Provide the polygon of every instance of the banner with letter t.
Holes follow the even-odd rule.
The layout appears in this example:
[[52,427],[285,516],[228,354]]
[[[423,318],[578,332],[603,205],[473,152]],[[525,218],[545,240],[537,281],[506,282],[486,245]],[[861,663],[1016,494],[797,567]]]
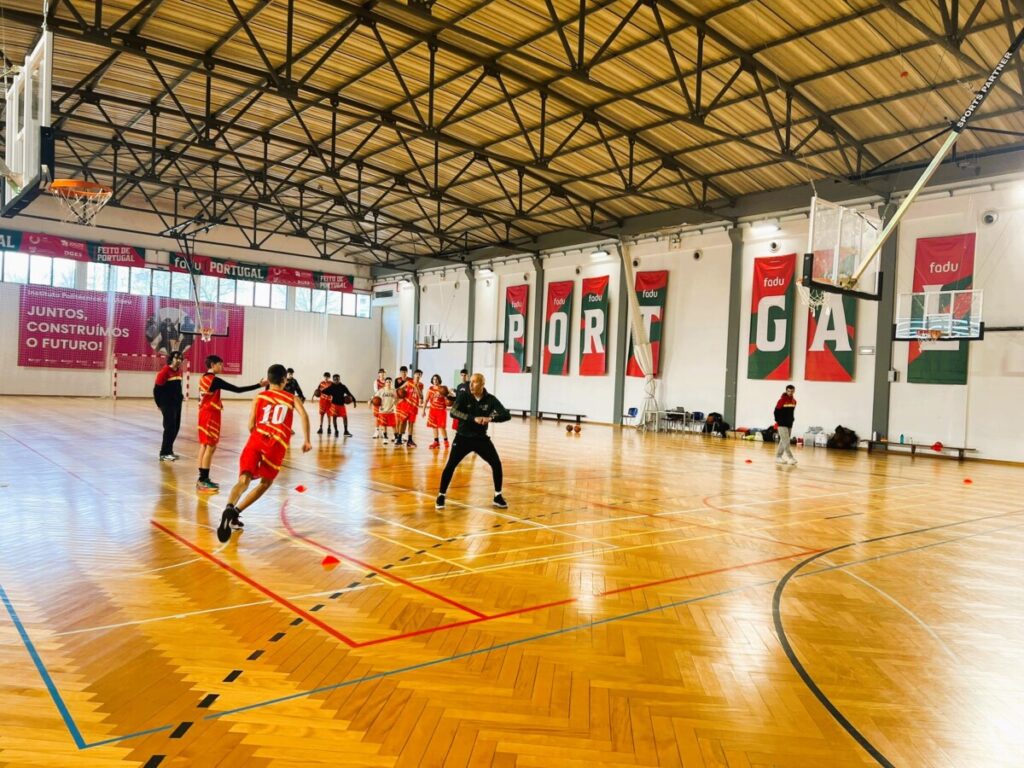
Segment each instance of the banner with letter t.
[[782,256],[755,258],[754,263],[753,280],[751,294],[752,303],[748,355],[748,379],[785,380],[791,377],[791,331],[793,324],[795,293],[794,277],[795,273],[796,253]]
[[526,369],[527,306],[529,294],[529,284],[514,286],[507,286],[506,291],[504,335],[503,373],[523,373]]
[[570,322],[571,316],[574,284],[572,280],[549,283],[547,292],[546,317],[542,370],[543,374],[565,376],[569,374],[569,346],[571,327]]

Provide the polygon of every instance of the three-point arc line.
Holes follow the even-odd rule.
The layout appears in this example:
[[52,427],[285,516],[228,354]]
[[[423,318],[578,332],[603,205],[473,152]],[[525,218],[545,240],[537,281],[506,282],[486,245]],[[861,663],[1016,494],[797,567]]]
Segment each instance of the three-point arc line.
[[[484,614],[391,573],[367,564],[297,533],[288,521],[282,506],[281,517],[289,534],[325,551],[449,604],[472,614],[473,618],[438,625],[365,641],[354,640],[277,593],[155,520],[150,521],[154,526],[300,617],[352,648],[362,648],[514,616],[578,602],[580,598],[574,597],[510,610],[494,614]],[[598,598],[668,584],[791,559],[818,553],[822,549],[809,549],[800,552],[653,581],[604,591],[593,595]]]

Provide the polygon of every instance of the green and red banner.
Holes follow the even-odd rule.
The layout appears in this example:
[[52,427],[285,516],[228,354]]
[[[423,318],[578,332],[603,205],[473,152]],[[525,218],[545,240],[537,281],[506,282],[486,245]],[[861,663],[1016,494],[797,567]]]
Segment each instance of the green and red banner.
[[748,379],[783,380],[790,378],[791,364],[791,334],[795,296],[795,286],[794,282],[796,253],[782,256],[755,258],[751,297],[751,316],[748,352]]
[[817,381],[850,382],[854,381],[856,353],[855,346],[856,324],[858,300],[853,296],[826,293],[824,305],[810,308],[808,315],[805,379]]
[[77,240],[48,234],[7,230],[0,230],[0,251],[8,251],[88,262],[133,267],[145,267],[144,251],[130,246]]
[[[195,274],[231,279],[238,279],[307,288],[313,288],[341,292],[354,292],[353,276],[283,267],[196,255],[192,255],[191,260]],[[171,254],[170,264],[173,271],[189,272],[189,260],[183,253]]]
[[[653,375],[658,376],[660,369],[660,348],[664,324],[664,311],[667,294],[668,271],[636,272],[635,288],[643,323],[652,349]],[[631,333],[628,361],[626,375],[633,377],[641,377],[645,376],[635,356],[633,338]]]
[[526,342],[529,288],[528,284],[514,286],[507,286],[506,291],[504,335],[503,373],[522,373],[526,371]]
[[600,277],[584,278],[582,282],[580,337],[580,352],[579,375],[584,376],[601,376],[607,374],[607,361],[609,302],[609,275]]
[[[972,290],[976,234],[968,234],[918,239],[916,244],[915,265],[913,288],[914,293],[945,291]],[[915,383],[955,384],[962,385],[967,383],[969,341],[936,342],[923,349],[919,342],[911,341],[909,347],[907,382]],[[931,300],[927,298],[915,299],[912,308],[913,317],[920,318],[926,313],[952,313],[955,319],[970,316],[970,296],[959,297],[955,300],[948,296]]]
[[570,280],[550,283],[548,287],[546,303],[546,318],[542,373],[550,375],[568,376],[569,372],[569,353],[571,330],[571,319],[574,282]]

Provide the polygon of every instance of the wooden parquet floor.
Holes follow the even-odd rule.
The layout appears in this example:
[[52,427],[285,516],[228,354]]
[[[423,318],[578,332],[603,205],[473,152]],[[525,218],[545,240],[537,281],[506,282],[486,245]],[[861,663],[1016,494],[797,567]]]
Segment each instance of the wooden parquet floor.
[[490,471],[475,458],[460,467],[443,515],[432,508],[445,453],[429,450],[425,430],[416,450],[373,442],[366,408],[356,409],[349,441],[316,436],[311,454],[292,453],[276,486],[244,515],[246,530],[222,546],[214,534],[243,442],[244,404],[230,403],[213,474],[226,490],[207,498],[195,493],[194,405],[186,411],[177,464],[158,463],[159,416],[150,402],[6,397],[0,401],[0,761],[5,766],[655,766],[1020,766],[1024,749],[1024,475],[1018,466],[803,449],[798,467],[776,467],[770,446],[691,435],[645,435],[592,425],[571,436],[558,426],[515,421],[494,431],[506,471],[507,512],[490,507]]

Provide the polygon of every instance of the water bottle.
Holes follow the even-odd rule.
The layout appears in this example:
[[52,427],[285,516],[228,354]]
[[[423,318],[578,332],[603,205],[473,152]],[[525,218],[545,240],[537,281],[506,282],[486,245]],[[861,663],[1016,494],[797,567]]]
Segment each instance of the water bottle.
[[900,439],[899,440],[900,444],[904,444],[904,434],[901,433],[900,435]]
[[872,436],[872,441],[878,441],[878,433],[877,431],[873,431]]

